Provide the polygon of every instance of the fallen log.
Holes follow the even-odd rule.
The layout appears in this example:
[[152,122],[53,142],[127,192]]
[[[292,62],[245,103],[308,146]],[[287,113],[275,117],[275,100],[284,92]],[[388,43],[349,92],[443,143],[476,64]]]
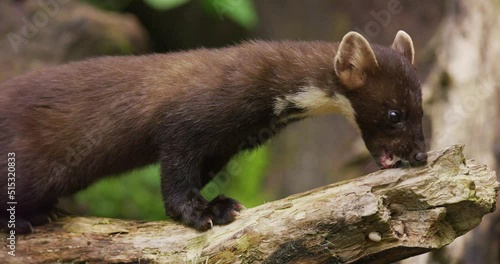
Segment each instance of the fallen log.
[[[494,211],[499,185],[494,171],[471,160],[465,160],[462,146],[453,146],[445,149],[429,153],[429,162],[425,167],[382,170],[354,180],[333,184],[243,211],[236,221],[226,226],[216,226],[208,232],[199,232],[171,221],[159,221],[151,222],[89,217],[67,217],[51,224],[36,228],[33,234],[16,237],[15,256],[8,255],[10,249],[5,245],[0,253],[1,262],[14,263],[210,263],[388,263],[443,247],[478,225],[484,215]],[[2,234],[2,240],[6,241],[7,236]]]

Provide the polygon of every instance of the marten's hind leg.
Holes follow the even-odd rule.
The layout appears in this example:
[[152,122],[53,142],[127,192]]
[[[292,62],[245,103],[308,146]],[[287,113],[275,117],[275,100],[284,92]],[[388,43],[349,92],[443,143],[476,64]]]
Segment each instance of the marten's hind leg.
[[[13,174],[14,181],[9,181],[15,184],[6,185],[8,179],[1,175],[0,179],[5,183],[0,185],[4,191],[0,195],[0,229],[9,232],[14,229],[18,234],[25,234],[33,232],[33,227],[49,223],[55,220],[60,216],[63,215],[62,211],[55,207],[58,199],[59,191],[53,188],[48,175],[50,170],[39,166],[39,170],[34,169],[29,165],[38,163],[33,159],[24,159],[16,158],[16,164],[15,174]],[[19,157],[26,157],[27,155],[19,155]],[[0,167],[6,165],[0,163]]]
[[68,213],[64,211],[59,209],[53,205],[49,205],[38,209],[30,213],[26,213],[16,214],[12,216],[9,214],[5,216],[0,216],[0,228],[4,231],[9,232],[14,229],[17,234],[28,234],[33,232],[33,227],[42,225],[50,223],[57,220],[58,218],[69,215]]

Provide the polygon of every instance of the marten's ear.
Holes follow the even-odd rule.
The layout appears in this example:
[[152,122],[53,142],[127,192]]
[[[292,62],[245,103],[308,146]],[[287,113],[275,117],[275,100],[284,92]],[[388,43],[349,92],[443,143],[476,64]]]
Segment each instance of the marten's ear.
[[355,32],[350,32],[344,36],[340,44],[334,59],[334,66],[336,75],[337,75],[342,83],[349,89],[355,89],[365,84],[367,72],[372,70],[378,67],[378,63],[371,47],[367,40],[361,35]]
[[391,47],[395,50],[401,53],[405,57],[406,57],[411,64],[414,64],[414,55],[415,53],[412,39],[411,38],[407,33],[401,30],[397,32],[397,34]]

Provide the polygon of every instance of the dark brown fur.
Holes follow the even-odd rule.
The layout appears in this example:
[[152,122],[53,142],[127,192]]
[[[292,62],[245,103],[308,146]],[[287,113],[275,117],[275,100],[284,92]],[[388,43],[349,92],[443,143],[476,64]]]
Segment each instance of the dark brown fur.
[[[396,51],[375,46],[374,50],[379,63],[379,69],[369,75],[365,87],[350,92],[348,96],[351,100],[354,109],[356,109],[358,124],[367,147],[376,161],[380,153],[380,149],[384,148],[394,154],[412,162],[416,153],[425,151],[425,143],[422,131],[421,122],[423,116],[420,83],[414,66],[410,64],[403,58],[399,57]],[[405,116],[407,120],[401,124],[394,126],[387,122],[386,116],[387,110],[397,110]],[[370,90],[370,96],[381,99],[377,105],[366,103],[366,90]]]
[[[253,42],[217,50],[202,49],[186,52],[135,57],[106,57],[73,63],[26,74],[9,80],[0,85],[0,212],[6,217],[6,189],[7,153],[16,152],[16,214],[20,231],[25,232],[33,218],[47,214],[60,197],[70,195],[104,177],[160,161],[162,193],[167,213],[186,224],[201,230],[209,229],[212,224],[225,224],[233,221],[241,206],[231,198],[219,197],[209,203],[198,192],[230,158],[243,149],[250,149],[266,140],[259,134],[264,129],[271,129],[275,134],[287,124],[278,122],[273,109],[275,98],[298,92],[300,88],[312,83],[332,95],[341,93],[350,99],[357,114],[357,120],[369,149],[379,149],[369,146],[399,134],[384,132],[385,111],[389,108],[403,109],[409,113],[411,120],[406,128],[416,135],[407,133],[400,137],[405,147],[392,146],[399,155],[408,157],[410,151],[422,151],[420,90],[413,66],[404,60],[402,56],[390,48],[373,46],[381,69],[368,74],[370,89],[350,90],[341,83],[335,73],[333,61],[338,45],[324,42]],[[395,98],[401,102],[392,106],[388,98]],[[304,110],[288,106],[287,112]],[[259,138],[258,142],[252,142],[249,137]]]

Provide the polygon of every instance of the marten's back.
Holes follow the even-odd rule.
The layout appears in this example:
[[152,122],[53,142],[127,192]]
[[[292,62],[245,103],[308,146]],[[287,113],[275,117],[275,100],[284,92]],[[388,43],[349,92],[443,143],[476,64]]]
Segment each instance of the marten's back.
[[[211,52],[201,50],[196,53],[180,53],[169,55],[155,55],[135,57],[104,57],[40,70],[17,77],[0,84],[0,156],[5,157],[12,152],[16,154],[17,184],[41,197],[52,196],[71,193],[88,185],[100,176],[119,173],[154,162],[158,155],[157,143],[155,138],[161,119],[168,115],[175,115],[175,111],[182,105],[183,98],[189,98],[194,90],[210,88],[208,82],[202,87],[193,87],[189,75],[195,73],[200,75],[208,65],[202,63]],[[1,158],[0,169],[5,172],[7,168],[6,158]],[[1,187],[6,186],[7,181],[2,173]],[[26,195],[31,200],[36,200],[36,196]],[[199,63],[195,60],[186,56],[197,57]]]

